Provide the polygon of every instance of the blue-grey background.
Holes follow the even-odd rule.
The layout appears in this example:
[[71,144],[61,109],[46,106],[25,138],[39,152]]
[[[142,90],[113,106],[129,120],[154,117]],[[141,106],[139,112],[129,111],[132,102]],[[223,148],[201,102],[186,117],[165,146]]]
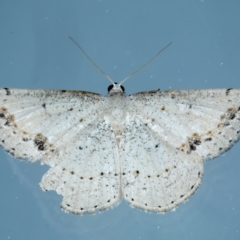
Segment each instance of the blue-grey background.
[[[226,88],[240,88],[240,0],[234,0],[123,0],[119,1],[107,0],[22,0],[0,0],[0,86],[12,88],[40,88],[86,90],[106,94],[109,81],[96,70],[68,38],[69,34],[75,39],[99,66],[118,82],[143,64],[168,43],[173,41],[172,45],[147,67],[124,84],[128,93],[157,89]],[[185,203],[180,205],[176,211],[163,214],[149,213],[130,207],[123,201],[116,207],[100,214],[79,216],[62,212],[59,207],[62,197],[53,192],[43,193],[38,186],[43,174],[47,171],[48,167],[17,160],[7,154],[0,148],[0,239],[34,240],[51,239],[82,239],[86,240],[93,239],[196,239],[240,239],[240,143],[237,144],[225,154],[205,164],[205,174],[200,189]]]

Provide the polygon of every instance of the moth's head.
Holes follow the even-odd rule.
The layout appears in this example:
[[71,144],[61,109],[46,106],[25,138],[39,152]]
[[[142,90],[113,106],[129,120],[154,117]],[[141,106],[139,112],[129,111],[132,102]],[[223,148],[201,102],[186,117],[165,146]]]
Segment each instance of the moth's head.
[[123,86],[115,82],[114,84],[109,85],[108,90],[108,94],[113,93],[125,93],[125,90]]

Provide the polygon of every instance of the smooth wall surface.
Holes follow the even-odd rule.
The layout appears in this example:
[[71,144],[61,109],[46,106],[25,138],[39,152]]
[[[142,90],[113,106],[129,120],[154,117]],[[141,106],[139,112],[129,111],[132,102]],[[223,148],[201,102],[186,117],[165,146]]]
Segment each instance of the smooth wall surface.
[[[147,67],[130,79],[124,85],[127,93],[159,89],[236,88],[240,88],[240,2],[236,0],[184,0],[180,1],[166,0],[129,0],[116,1],[106,0],[57,0],[33,0],[13,1],[1,0],[0,8],[0,86],[12,88],[31,88],[84,90],[106,94],[109,81],[96,70],[69,39],[69,34],[80,44],[89,55],[114,81],[119,82],[147,61],[163,47],[172,41],[172,45]],[[37,163],[33,164],[15,159],[0,148],[0,239],[34,240],[51,239],[63,240],[68,239],[100,240],[111,239],[169,239],[219,239],[240,239],[240,144],[239,142],[225,154],[211,161],[205,163],[205,173],[200,189],[185,203],[180,205],[175,211],[164,214],[148,213],[131,207],[124,201],[114,208],[100,214],[79,216],[62,212],[59,207],[62,197],[53,192],[44,193],[37,185],[48,168]]]

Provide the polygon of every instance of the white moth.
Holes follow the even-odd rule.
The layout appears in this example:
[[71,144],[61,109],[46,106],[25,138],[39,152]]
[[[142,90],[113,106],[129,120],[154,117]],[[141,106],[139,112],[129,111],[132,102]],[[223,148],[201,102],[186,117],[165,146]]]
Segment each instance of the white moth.
[[10,153],[17,158],[24,158],[33,162],[40,160],[51,167],[43,177],[40,184],[41,188],[46,191],[53,190],[64,197],[60,207],[67,211],[78,214],[87,212],[91,213],[104,210],[119,202],[122,197],[132,205],[148,211],[164,212],[173,209],[192,195],[200,185],[203,174],[204,161],[218,156],[230,148],[240,137],[240,89],[179,90],[142,92],[127,96],[121,84],[113,83],[109,88],[109,94],[105,97],[95,93],[80,91],[11,89],[5,88],[0,90],[0,144]]

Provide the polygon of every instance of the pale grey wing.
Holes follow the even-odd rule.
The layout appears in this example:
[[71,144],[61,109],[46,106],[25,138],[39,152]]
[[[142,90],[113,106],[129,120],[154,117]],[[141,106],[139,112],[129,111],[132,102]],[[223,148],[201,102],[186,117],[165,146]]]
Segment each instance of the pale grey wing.
[[198,157],[189,155],[176,149],[171,142],[164,141],[164,136],[160,135],[146,125],[146,121],[141,119],[136,116],[129,114],[126,123],[126,127],[123,133],[119,151],[121,166],[121,172],[122,194],[125,200],[129,202],[132,205],[143,209],[147,211],[151,211],[164,212],[168,210],[173,209],[179,204],[189,198],[195,191],[199,187],[203,173],[203,163]]
[[229,149],[240,137],[240,89],[209,89],[207,90],[186,90],[178,91],[174,90],[166,91],[156,91],[139,93],[131,96],[135,110],[139,118],[144,119],[145,123],[154,131],[162,136],[163,141],[170,143],[176,149],[188,154],[195,155],[201,158],[202,160],[214,158]]
[[57,148],[63,144],[60,139],[65,140],[65,135],[71,132],[79,131],[97,118],[97,114],[96,110],[100,107],[104,99],[101,95],[86,92],[70,91],[39,90],[11,89],[0,89],[0,144],[9,152],[13,155],[19,158],[25,158],[34,161],[42,158],[47,153]]
[[123,197],[133,205],[151,211],[164,211],[175,208],[178,204],[190,197],[200,184],[203,171],[203,160],[215,157],[219,155],[231,147],[240,138],[240,90],[229,89],[227,90],[202,90],[168,91],[164,92],[158,91],[139,93],[128,97],[131,102],[126,128],[123,133],[120,151],[120,159],[122,163],[122,187]]
[[109,122],[102,115],[105,98],[98,94],[86,92],[72,91],[36,90],[10,89],[0,89],[0,144],[9,152],[16,157],[29,159],[31,162],[42,158],[42,162],[48,164],[51,168],[44,176],[41,183],[42,188],[48,190],[55,190],[64,196],[62,207],[67,210],[76,213],[91,212],[95,210],[107,208],[117,201],[119,197],[119,180],[117,164],[118,162],[117,146],[114,135],[109,128]]
[[118,202],[120,198],[120,170],[118,150],[115,136],[111,129],[111,125],[108,119],[106,117],[97,119],[82,131],[76,133],[70,137],[67,137],[68,141],[55,153],[48,156],[50,162],[54,162],[54,166],[44,175],[40,185],[43,190],[55,190],[59,194],[63,195],[63,201],[60,206],[65,210],[77,214],[86,213],[84,212],[92,213],[104,210],[112,206]]

